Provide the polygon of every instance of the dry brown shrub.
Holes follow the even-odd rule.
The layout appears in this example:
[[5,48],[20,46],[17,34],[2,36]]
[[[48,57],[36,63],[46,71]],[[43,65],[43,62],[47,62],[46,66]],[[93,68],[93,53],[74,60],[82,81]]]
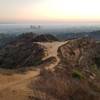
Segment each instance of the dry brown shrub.
[[64,76],[65,75],[61,76],[60,74],[54,73],[48,70],[49,71],[45,70],[44,70],[40,77],[34,82],[34,80],[31,85],[31,89],[33,90],[33,98],[30,100],[99,100],[100,98],[99,93],[97,93],[90,88],[88,82],[84,80],[80,80],[72,79],[71,77],[67,78],[66,79],[66,75]]

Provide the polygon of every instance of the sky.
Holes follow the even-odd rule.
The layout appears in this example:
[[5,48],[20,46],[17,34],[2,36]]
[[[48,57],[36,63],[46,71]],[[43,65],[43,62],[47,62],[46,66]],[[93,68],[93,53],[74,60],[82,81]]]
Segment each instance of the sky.
[[54,22],[73,22],[100,22],[100,0],[0,0],[0,23],[4,23],[21,22]]

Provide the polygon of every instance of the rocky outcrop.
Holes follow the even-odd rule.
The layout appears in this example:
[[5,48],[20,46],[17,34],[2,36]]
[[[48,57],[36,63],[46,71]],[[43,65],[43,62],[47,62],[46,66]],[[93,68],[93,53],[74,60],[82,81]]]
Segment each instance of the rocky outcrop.
[[81,67],[85,68],[83,67],[88,67],[93,64],[94,64],[93,58],[95,58],[96,54],[96,50],[99,50],[97,49],[96,48],[96,43],[93,39],[87,38],[81,38],[83,39],[78,39],[70,41],[62,46],[58,49],[58,56],[60,57],[61,61],[62,62],[67,64],[68,66],[73,67]]

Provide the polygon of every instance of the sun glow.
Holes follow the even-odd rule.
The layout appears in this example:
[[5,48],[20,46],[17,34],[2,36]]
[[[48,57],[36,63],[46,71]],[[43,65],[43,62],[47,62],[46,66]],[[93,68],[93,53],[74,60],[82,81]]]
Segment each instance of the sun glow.
[[41,16],[43,11],[44,15],[42,17],[50,19],[61,20],[99,20],[100,18],[100,8],[99,3],[100,5],[100,0],[48,0],[49,1],[44,4],[44,6],[43,4],[41,8],[45,7],[44,8],[42,12],[41,10]]
[[[8,8],[2,8],[6,6],[1,6],[4,4],[0,3],[1,7],[0,8],[0,20],[6,20],[27,21],[31,20],[29,21],[100,21],[100,0],[26,0],[28,2],[25,2],[25,0],[23,0],[20,3],[20,0],[13,0],[13,3],[14,4],[10,3],[12,0],[11,0],[8,2],[5,0],[3,1],[8,4]],[[14,2],[15,1],[17,2]]]

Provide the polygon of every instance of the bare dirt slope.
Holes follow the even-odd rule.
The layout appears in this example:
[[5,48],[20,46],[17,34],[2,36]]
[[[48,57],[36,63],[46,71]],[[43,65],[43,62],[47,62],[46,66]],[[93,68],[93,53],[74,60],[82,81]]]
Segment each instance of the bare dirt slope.
[[[27,71],[26,73],[22,74],[14,73],[11,75],[6,74],[0,73],[0,100],[28,100],[28,99],[31,95],[31,91],[28,86],[31,81],[34,77],[35,80],[36,76],[40,75],[39,74],[39,69],[37,69],[35,70]],[[54,57],[58,60],[54,63],[52,64],[50,64],[48,66],[48,68],[52,68],[58,64],[59,60],[59,58],[57,56],[57,51],[58,47],[64,44],[65,43],[67,42],[49,42],[45,43],[38,43],[46,47],[47,49],[47,54],[45,58],[44,59],[44,60],[48,58],[53,56]],[[44,67],[47,66],[47,65],[44,65]],[[41,67],[41,66],[42,65],[38,66]],[[0,70],[2,71],[1,68]],[[8,73],[10,73],[9,71]]]

